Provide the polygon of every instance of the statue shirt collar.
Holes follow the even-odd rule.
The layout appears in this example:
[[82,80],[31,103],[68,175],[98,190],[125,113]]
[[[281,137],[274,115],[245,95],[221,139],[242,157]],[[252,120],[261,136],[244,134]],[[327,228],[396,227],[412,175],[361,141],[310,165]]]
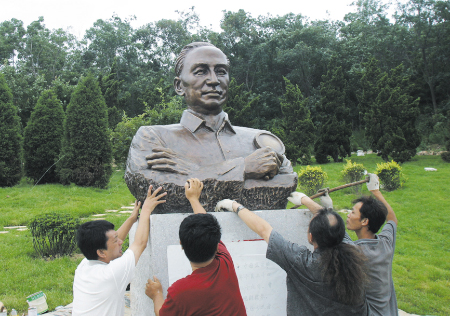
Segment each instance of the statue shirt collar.
[[188,109],[189,110],[184,110],[183,114],[179,123],[194,133],[200,128],[198,127],[204,126],[213,131],[221,130],[226,128],[235,134],[236,133],[231,124],[228,118],[228,114],[223,111],[216,115],[211,115],[205,116],[193,111]]

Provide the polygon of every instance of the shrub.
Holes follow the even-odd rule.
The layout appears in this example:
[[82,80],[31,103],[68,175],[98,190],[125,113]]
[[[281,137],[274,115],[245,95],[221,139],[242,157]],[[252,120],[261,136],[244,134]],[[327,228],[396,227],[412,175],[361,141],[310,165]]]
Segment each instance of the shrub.
[[302,168],[299,172],[298,179],[300,189],[307,195],[310,196],[316,193],[318,189],[322,188],[328,177],[326,173],[322,169],[320,166],[315,166],[313,167],[308,165],[306,168]]
[[[347,164],[345,165],[343,170],[341,172],[343,180],[347,183],[349,183],[359,181],[363,179],[365,173],[365,169],[363,165],[361,164],[357,164],[356,162],[352,163],[351,160],[347,160]],[[351,187],[352,191],[356,194],[360,193],[361,189],[361,185],[359,185]]]
[[60,181],[64,184],[74,183],[81,186],[90,186],[103,188],[107,186],[112,172],[111,162],[112,160],[112,154],[108,124],[107,110],[105,102],[97,82],[90,74],[86,78],[80,81],[71,97],[66,113],[66,118],[64,126],[64,138],[61,153],[61,159],[57,166],[57,171],[60,177]]
[[405,182],[404,177],[402,171],[402,167],[396,162],[393,160],[390,162],[388,162],[377,164],[376,172],[384,189],[388,191],[392,191],[397,189],[401,187]]
[[111,139],[113,156],[116,164],[120,167],[124,167],[127,159],[130,146],[132,140],[137,131],[140,127],[144,125],[148,125],[148,120],[144,118],[145,114],[144,114],[131,118],[127,117],[126,115],[122,117],[122,121],[118,123],[114,130],[111,134]]
[[22,175],[21,156],[22,158],[22,141],[20,119],[17,113],[18,112],[17,107],[14,106],[12,101],[13,97],[11,91],[5,81],[4,75],[0,73],[0,154],[0,187],[7,186],[13,186],[18,183]]
[[76,246],[76,232],[80,224],[80,220],[68,214],[52,212],[53,213],[40,214],[35,217],[31,222],[29,226],[32,234],[34,250],[42,257],[56,258],[54,257],[72,254]]
[[58,178],[56,172],[56,168],[50,168],[58,159],[60,152],[63,133],[64,111],[61,103],[56,97],[52,90],[47,90],[42,93],[35,108],[31,114],[31,117],[24,131],[24,146],[25,174],[36,182],[45,183],[57,182]]
[[442,160],[446,162],[450,162],[450,152],[448,151],[444,152],[441,155]]

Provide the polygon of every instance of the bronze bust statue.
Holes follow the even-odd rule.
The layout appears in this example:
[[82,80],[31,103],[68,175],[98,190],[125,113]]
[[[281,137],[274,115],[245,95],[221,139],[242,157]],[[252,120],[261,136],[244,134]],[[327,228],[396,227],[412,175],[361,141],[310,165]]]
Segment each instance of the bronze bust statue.
[[190,205],[184,194],[184,185],[187,179],[194,177],[204,182],[204,187],[200,200],[207,211],[212,211],[219,200],[226,198],[234,199],[252,209],[285,209],[288,195],[297,187],[297,176],[288,160],[284,155],[284,146],[278,138],[269,132],[232,125],[222,107],[226,103],[229,81],[229,61],[223,52],[210,43],[196,42],[188,45],[183,48],[176,61],[174,87],[177,94],[184,96],[188,107],[184,112],[179,124],[148,126],[142,126],[135,135],[130,148],[125,175],[125,179],[132,194],[139,200],[143,200],[150,184],[155,187],[162,186],[168,193],[167,202],[156,207],[155,213],[167,213],[190,212]]

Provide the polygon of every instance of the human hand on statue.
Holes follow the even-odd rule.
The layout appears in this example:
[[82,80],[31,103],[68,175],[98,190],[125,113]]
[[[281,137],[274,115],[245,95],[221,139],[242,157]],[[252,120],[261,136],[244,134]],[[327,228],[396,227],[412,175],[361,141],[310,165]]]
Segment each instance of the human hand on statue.
[[188,179],[185,185],[185,193],[186,197],[189,201],[194,200],[199,200],[203,187],[203,182],[196,178],[190,178],[192,179]]
[[159,279],[154,276],[154,282],[152,279],[148,279],[147,283],[146,284],[145,294],[150,298],[153,300],[159,295],[161,295],[162,297],[163,293],[162,286],[159,280]]
[[157,205],[161,204],[166,202],[166,200],[160,200],[163,196],[167,195],[167,192],[164,192],[158,195],[158,194],[162,189],[162,187],[157,188],[152,194],[152,190],[153,186],[151,185],[150,184],[148,191],[147,196],[142,207],[142,213],[149,213],[151,214]]
[[302,199],[303,197],[307,197],[307,195],[303,193],[294,191],[296,192],[292,192],[289,197],[287,197],[288,200],[295,205],[298,206],[302,205]]
[[217,212],[224,210],[231,212],[233,212],[233,203],[236,203],[236,201],[229,199],[223,199],[217,203],[214,211]]
[[148,155],[144,158],[146,158],[148,167],[154,170],[171,172],[180,174],[187,175],[193,171],[198,170],[199,166],[193,163],[188,161],[184,158],[179,156],[172,150],[168,148],[156,147],[152,149],[153,154]]
[[246,178],[251,179],[258,179],[263,178],[270,179],[277,175],[281,166],[281,162],[279,158],[277,153],[269,147],[264,147],[257,150],[250,155],[245,158],[245,170]]

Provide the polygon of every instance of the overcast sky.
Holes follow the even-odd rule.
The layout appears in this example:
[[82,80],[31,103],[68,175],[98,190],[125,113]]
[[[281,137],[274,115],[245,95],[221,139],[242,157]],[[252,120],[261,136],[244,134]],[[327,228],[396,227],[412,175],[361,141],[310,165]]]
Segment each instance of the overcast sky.
[[229,0],[225,1],[175,0],[170,1],[140,0],[22,0],[15,1],[2,0],[0,11],[0,22],[14,18],[24,21],[25,27],[40,16],[43,16],[46,27],[51,29],[60,28],[66,30],[70,27],[69,32],[81,38],[87,29],[91,27],[97,19],[109,19],[115,12],[120,18],[124,19],[132,15],[136,16],[137,20],[131,24],[136,28],[142,25],[162,19],[177,19],[178,15],[175,10],[185,11],[194,6],[200,18],[200,25],[211,26],[216,31],[220,30],[219,25],[223,10],[235,12],[241,9],[251,13],[253,17],[270,14],[274,16],[286,14],[290,12],[306,16],[313,20],[329,18],[335,20],[343,20],[345,14],[356,9],[350,5],[354,0],[258,0]]

